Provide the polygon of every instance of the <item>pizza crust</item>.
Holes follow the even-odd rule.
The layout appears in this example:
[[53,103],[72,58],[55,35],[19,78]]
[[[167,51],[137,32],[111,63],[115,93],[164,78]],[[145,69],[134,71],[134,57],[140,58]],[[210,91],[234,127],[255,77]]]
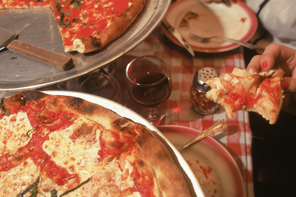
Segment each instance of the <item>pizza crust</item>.
[[156,181],[161,194],[161,196],[168,197],[191,196],[188,187],[184,178],[180,171],[177,167],[169,151],[159,139],[154,135],[145,127],[139,124],[136,129],[139,137],[136,141],[138,145],[139,150],[138,151],[142,154],[146,164],[151,166],[153,172],[156,178]]
[[146,0],[132,0],[133,4],[128,8],[124,10],[122,14],[118,17],[112,19],[110,24],[105,30],[98,32],[96,36],[95,37],[89,36],[75,39],[72,46],[65,46],[65,52],[77,51],[80,53],[87,53],[102,49],[103,48],[112,41],[116,39],[122,35],[131,25],[136,19],[143,9],[146,3]]

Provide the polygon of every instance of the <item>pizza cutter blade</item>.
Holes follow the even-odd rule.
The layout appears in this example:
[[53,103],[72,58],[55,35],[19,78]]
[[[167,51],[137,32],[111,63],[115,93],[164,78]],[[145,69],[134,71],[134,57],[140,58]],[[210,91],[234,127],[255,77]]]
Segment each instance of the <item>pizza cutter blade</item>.
[[74,67],[72,58],[67,55],[62,54],[60,53],[29,44],[15,39],[17,36],[17,34],[9,30],[0,27],[0,50],[2,50],[6,48],[13,52],[30,58],[36,60],[64,71],[65,71],[70,69]]
[[2,50],[7,47],[8,44],[14,40],[17,36],[17,34],[8,30],[4,29],[0,27],[0,50]]

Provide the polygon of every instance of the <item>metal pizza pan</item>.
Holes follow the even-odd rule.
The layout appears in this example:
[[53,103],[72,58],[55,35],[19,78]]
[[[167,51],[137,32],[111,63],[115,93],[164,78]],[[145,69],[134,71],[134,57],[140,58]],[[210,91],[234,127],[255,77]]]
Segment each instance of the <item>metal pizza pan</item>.
[[12,9],[0,10],[0,26],[18,34],[18,39],[25,42],[50,50],[60,53],[69,55],[74,61],[75,67],[67,71],[63,71],[15,53],[8,50],[0,50],[0,91],[14,91],[36,89],[60,83],[83,75],[109,63],[126,53],[142,42],[156,27],[164,17],[170,5],[171,0],[147,0],[147,3],[142,12],[134,22],[123,35],[109,44],[101,50],[86,54],[81,54],[74,52],[65,54],[60,33],[50,8],[22,9]]
[[127,118],[133,121],[141,124],[145,126],[151,130],[164,144],[169,150],[176,164],[181,171],[186,181],[190,191],[192,197],[205,197],[203,190],[199,182],[191,169],[186,161],[181,154],[169,140],[154,126],[141,116],[128,108],[115,102],[105,98],[90,94],[78,92],[68,91],[60,91],[50,90],[48,91],[43,91],[44,93],[54,95],[72,96],[74,97],[81,98],[87,101],[100,105],[113,111],[119,115]]

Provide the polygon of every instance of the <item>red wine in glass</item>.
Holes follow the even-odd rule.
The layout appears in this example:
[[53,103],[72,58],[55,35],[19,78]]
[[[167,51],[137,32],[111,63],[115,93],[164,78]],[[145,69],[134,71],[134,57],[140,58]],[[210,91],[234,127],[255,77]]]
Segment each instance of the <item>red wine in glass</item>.
[[136,83],[143,85],[139,86],[135,85],[132,89],[132,92],[134,96],[134,100],[140,104],[144,106],[151,107],[155,107],[166,101],[169,97],[171,92],[171,86],[169,80],[164,74],[160,73],[144,73],[139,75],[132,79],[136,82]]
[[167,120],[169,119],[168,114],[165,110],[156,107],[168,100],[171,93],[172,89],[170,73],[168,65],[161,59],[156,56],[150,55],[146,55],[134,59],[127,65],[126,70],[126,78],[128,89],[130,95],[133,100],[141,105],[146,106],[149,110],[144,110],[141,115],[155,125],[159,124],[164,118]]

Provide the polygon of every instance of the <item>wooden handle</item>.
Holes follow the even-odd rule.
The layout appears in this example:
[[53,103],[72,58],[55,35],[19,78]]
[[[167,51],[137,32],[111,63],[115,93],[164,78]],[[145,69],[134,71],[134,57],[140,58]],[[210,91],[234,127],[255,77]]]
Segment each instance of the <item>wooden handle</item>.
[[52,66],[64,71],[71,69],[73,66],[73,62],[72,58],[66,55],[59,53],[46,49],[26,43],[18,40],[14,40],[6,47],[11,51],[17,53],[36,60],[41,62]]

